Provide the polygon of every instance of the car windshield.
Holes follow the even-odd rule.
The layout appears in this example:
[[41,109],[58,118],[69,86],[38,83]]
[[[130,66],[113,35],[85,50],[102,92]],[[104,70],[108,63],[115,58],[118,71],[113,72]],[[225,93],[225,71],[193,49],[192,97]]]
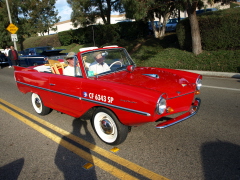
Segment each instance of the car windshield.
[[102,75],[111,73],[123,70],[125,70],[128,65],[134,65],[134,63],[131,58],[128,54],[126,50],[122,48],[114,48],[112,49],[103,49],[89,52],[82,54],[82,58],[84,62],[85,69],[88,76],[89,77],[97,75]]

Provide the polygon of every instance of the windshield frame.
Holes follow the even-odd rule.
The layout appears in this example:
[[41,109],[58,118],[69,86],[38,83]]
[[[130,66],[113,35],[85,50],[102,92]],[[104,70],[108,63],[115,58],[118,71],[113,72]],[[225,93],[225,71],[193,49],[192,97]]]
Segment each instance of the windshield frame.
[[[89,51],[84,52],[80,54],[82,61],[83,68],[86,74],[87,79],[88,78],[101,76],[127,70],[127,66],[132,65],[136,65],[128,53],[125,48],[118,47],[116,48],[102,48],[96,49]],[[100,73],[96,72],[89,72],[93,70],[91,69],[94,65],[99,64],[94,56],[96,56],[94,54],[101,52],[100,55],[101,56],[104,58],[103,63],[108,65],[110,68],[111,69]],[[109,58],[112,56],[114,56],[115,53],[119,58],[113,59]],[[116,65],[121,64],[120,68]]]

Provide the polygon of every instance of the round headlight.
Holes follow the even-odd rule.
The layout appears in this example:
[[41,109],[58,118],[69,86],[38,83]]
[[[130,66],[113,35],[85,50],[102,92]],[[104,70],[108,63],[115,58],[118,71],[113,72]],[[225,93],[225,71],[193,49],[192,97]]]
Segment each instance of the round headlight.
[[196,90],[200,90],[200,89],[202,85],[202,79],[198,78],[196,82]]
[[166,103],[166,99],[161,96],[158,101],[157,104],[157,109],[156,109],[158,114],[163,114],[165,111],[167,106]]

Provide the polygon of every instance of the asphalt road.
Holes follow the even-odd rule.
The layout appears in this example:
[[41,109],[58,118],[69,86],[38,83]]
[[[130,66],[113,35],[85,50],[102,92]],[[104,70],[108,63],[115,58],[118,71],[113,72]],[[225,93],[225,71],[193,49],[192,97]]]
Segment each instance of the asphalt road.
[[[139,127],[133,128],[126,141],[117,147],[119,150],[115,152],[110,151],[113,147],[105,144],[99,140],[93,131],[89,121],[84,121],[53,111],[48,116],[38,116],[33,110],[30,99],[30,94],[23,94],[19,92],[16,86],[13,75],[13,69],[6,68],[0,69],[0,167],[0,180],[16,179],[20,180],[31,179],[50,179],[59,180],[64,179],[68,180],[81,179],[107,179],[112,180],[120,178],[125,179],[139,179],[206,180],[240,180],[240,79],[212,77],[204,76],[200,97],[202,101],[201,107],[197,115],[185,121],[165,129],[156,129],[154,126],[158,123],[150,123]],[[88,163],[93,165],[91,169]]]

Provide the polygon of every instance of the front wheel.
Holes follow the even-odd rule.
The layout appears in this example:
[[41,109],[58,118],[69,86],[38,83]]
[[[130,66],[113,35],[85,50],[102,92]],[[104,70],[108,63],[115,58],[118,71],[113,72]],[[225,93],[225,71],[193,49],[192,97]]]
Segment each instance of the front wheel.
[[94,112],[93,116],[92,120],[91,120],[93,128],[94,129],[96,133],[102,141],[110,145],[116,145],[120,144],[125,141],[126,138],[128,134],[129,130],[128,126],[124,125],[121,123],[120,123],[118,119],[113,112],[108,109],[104,108],[99,108]]
[[33,92],[31,98],[33,107],[36,112],[40,115],[45,115],[49,114],[51,110],[50,108],[45,106],[42,101],[39,95],[34,93]]

